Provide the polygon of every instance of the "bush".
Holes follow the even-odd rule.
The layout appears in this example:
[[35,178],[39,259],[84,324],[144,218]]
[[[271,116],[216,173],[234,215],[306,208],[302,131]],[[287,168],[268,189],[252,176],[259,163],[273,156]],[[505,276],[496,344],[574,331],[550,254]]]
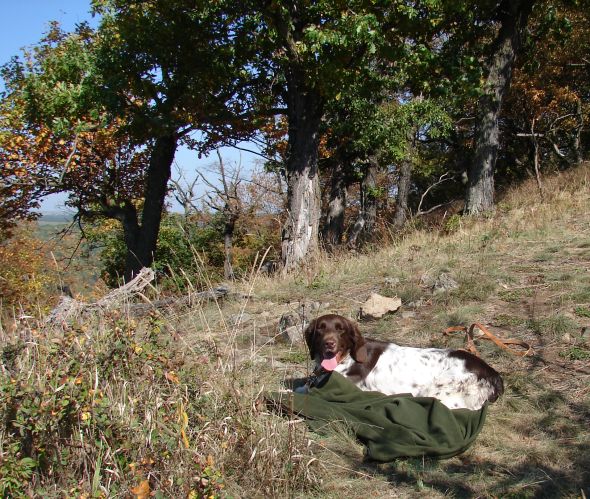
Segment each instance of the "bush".
[[[252,401],[260,386],[245,387],[236,377],[220,372],[213,349],[208,343],[193,342],[188,353],[185,346],[169,335],[170,324],[155,314],[137,323],[114,314],[88,318],[76,325],[44,330],[21,330],[1,351],[0,390],[0,439],[2,446],[0,465],[0,495],[11,497],[128,497],[130,492],[139,497],[223,497],[230,486],[269,497],[289,496],[291,490],[307,490],[316,483],[311,475],[308,441],[303,433],[296,435],[280,420],[252,411]],[[34,334],[35,342],[19,340]]]
[[[208,287],[211,282],[222,278],[225,257],[223,239],[223,218],[219,215],[208,216],[202,215],[194,216],[188,219],[179,214],[165,214],[161,224],[156,255],[152,266],[165,278],[160,282],[166,287],[167,280],[173,280],[172,287],[183,289],[187,284],[186,277],[190,280],[191,286],[198,288]],[[107,220],[94,225],[87,233],[91,247],[101,247],[102,277],[108,285],[113,287],[119,285],[125,268],[126,248],[121,227],[118,221]],[[244,275],[249,271],[256,260],[256,256],[264,253],[268,247],[278,247],[278,237],[271,225],[262,220],[243,220],[254,226],[248,231],[246,225],[238,225],[235,231],[233,245],[233,263],[234,271],[237,276]]]
[[56,285],[55,272],[51,270],[52,265],[43,246],[43,242],[33,236],[34,225],[30,223],[20,227],[13,232],[13,237],[0,244],[0,294],[3,308],[19,306],[25,311],[32,309],[45,298],[51,285]]

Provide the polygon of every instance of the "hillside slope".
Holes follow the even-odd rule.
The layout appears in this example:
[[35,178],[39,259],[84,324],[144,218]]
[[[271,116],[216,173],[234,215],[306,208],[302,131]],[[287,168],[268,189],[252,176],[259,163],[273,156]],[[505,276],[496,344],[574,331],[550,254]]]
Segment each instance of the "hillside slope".
[[[532,182],[503,195],[495,214],[484,220],[452,218],[441,233],[414,230],[397,243],[359,255],[321,260],[295,276],[269,278],[254,273],[248,282],[232,285],[234,292],[227,300],[172,307],[135,318],[121,310],[83,316],[59,327],[27,323],[2,327],[2,415],[7,424],[0,432],[3,452],[0,467],[0,493],[52,496],[92,494],[109,496],[158,493],[163,497],[415,497],[578,497],[590,493],[590,164],[546,180],[543,202]],[[402,309],[377,321],[360,323],[363,334],[407,345],[463,347],[462,337],[443,338],[445,327],[480,322],[504,338],[515,337],[534,345],[534,356],[516,357],[487,342],[477,342],[481,355],[503,374],[507,392],[490,409],[488,419],[475,445],[462,455],[445,461],[409,459],[378,465],[364,461],[362,448],[343,426],[327,437],[310,433],[303,423],[282,418],[260,404],[260,394],[308,373],[311,367],[303,343],[286,343],[279,330],[279,320],[287,315],[296,322],[299,311],[311,317],[331,311],[356,319],[360,305],[371,292],[402,297]],[[431,284],[443,273],[457,283],[456,288],[433,293]]]

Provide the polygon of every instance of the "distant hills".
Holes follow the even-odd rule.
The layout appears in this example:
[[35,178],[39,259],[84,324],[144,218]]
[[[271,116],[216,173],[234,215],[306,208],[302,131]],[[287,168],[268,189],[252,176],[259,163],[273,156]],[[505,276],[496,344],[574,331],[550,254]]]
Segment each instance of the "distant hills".
[[41,224],[70,223],[73,219],[73,214],[61,211],[56,212],[44,212],[38,220],[38,223]]

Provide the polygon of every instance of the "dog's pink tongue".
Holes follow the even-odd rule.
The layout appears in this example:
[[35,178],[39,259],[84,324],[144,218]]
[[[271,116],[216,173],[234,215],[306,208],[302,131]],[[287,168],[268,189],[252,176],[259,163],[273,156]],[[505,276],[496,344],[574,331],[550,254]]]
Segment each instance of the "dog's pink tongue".
[[332,371],[337,367],[338,363],[336,356],[333,357],[329,359],[325,359],[321,362],[321,366],[326,370],[328,371]]

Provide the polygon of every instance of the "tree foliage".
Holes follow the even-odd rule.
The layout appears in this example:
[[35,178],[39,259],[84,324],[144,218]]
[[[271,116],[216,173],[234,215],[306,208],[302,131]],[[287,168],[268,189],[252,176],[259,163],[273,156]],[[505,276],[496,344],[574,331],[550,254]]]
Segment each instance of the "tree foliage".
[[[41,42],[2,68],[6,89],[0,104],[0,235],[5,238],[17,218],[29,217],[43,195],[64,191],[81,220],[116,219],[122,229],[126,278],[158,256],[158,240],[174,155],[181,144],[203,155],[219,146],[253,138],[262,144],[269,170],[284,176],[286,196],[278,195],[273,216],[282,223],[282,258],[288,270],[307,260],[319,245],[321,220],[338,222],[329,238],[338,242],[364,209],[394,218],[380,222],[402,224],[405,215],[427,211],[473,190],[481,151],[491,151],[483,141],[487,132],[496,138],[499,184],[508,183],[536,165],[565,167],[582,159],[586,148],[588,115],[588,6],[586,1],[454,2],[435,0],[416,2],[356,0],[345,3],[326,0],[215,2],[196,0],[95,0],[92,7],[102,16],[97,30],[83,24],[69,34],[53,24]],[[510,47],[511,54],[504,63],[495,63],[501,47]],[[471,183],[467,192],[459,178],[471,169]],[[237,230],[235,253],[247,243]],[[489,171],[493,181],[496,153],[485,155],[493,164]],[[396,197],[397,208],[391,209],[390,197]]]

